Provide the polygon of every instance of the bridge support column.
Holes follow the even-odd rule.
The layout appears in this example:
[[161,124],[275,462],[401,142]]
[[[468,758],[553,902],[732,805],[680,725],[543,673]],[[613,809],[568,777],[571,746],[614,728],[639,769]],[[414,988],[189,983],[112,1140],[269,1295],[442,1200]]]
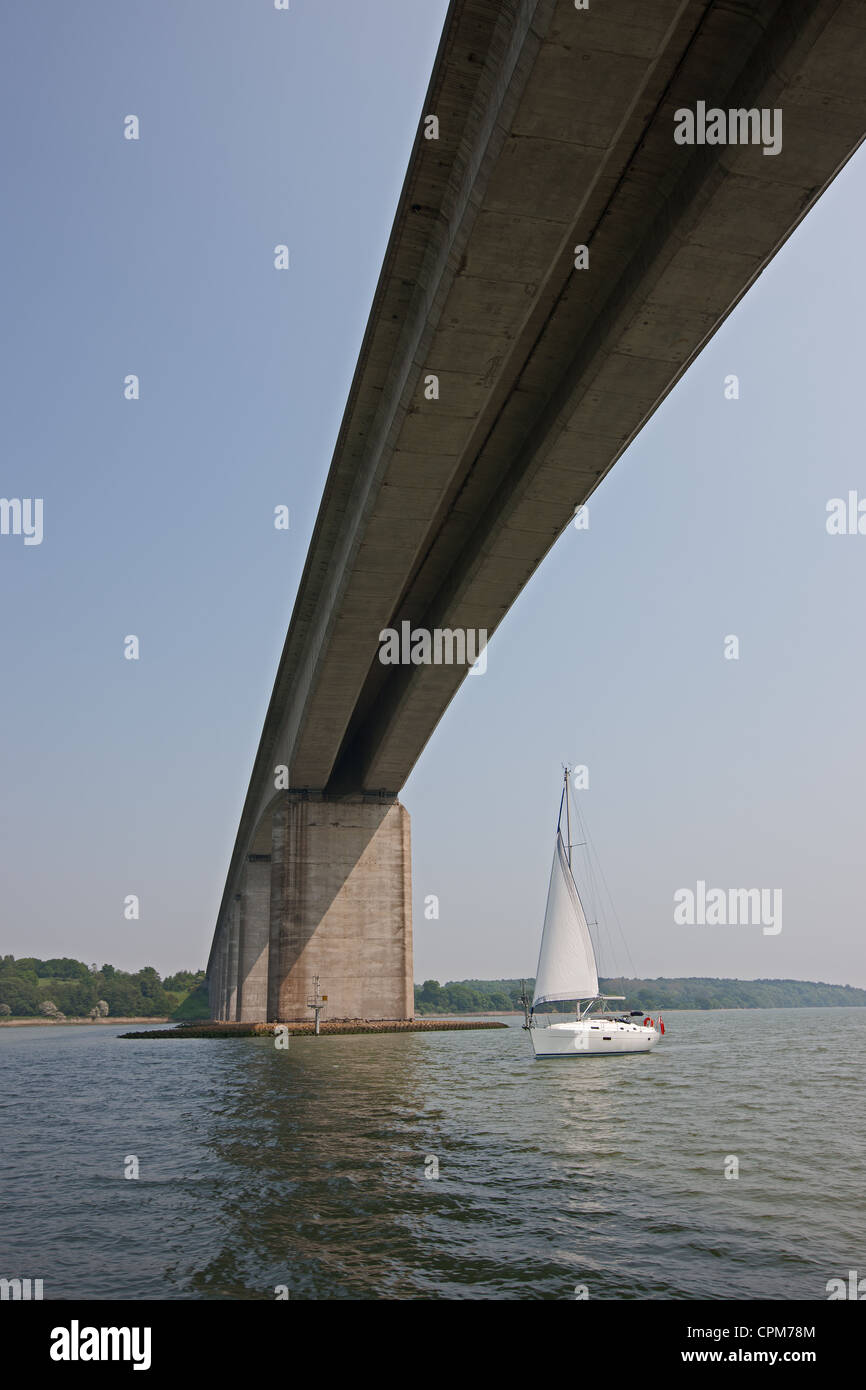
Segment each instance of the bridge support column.
[[214,1017],[219,1020],[227,1020],[229,936],[229,924],[225,921],[220,931],[215,982]]
[[238,994],[240,928],[240,895],[237,895],[231,905],[227,925],[226,957],[227,963],[227,972],[225,992],[225,1007],[224,1018],[234,1022],[238,1016],[237,1010]]
[[272,1021],[288,1021],[312,1017],[305,1004],[318,974],[321,992],[328,996],[324,1018],[404,1019],[413,1015],[410,817],[400,802],[369,798],[319,799],[297,792],[287,792],[274,811],[271,874],[271,919],[267,1018]]
[[208,980],[210,1017],[215,1020],[221,1017],[221,1009],[222,935],[219,925],[216,933]]
[[249,856],[244,870],[240,899],[239,978],[236,1018],[244,1022],[263,1022],[268,1020],[268,964],[270,931],[271,855],[255,854]]

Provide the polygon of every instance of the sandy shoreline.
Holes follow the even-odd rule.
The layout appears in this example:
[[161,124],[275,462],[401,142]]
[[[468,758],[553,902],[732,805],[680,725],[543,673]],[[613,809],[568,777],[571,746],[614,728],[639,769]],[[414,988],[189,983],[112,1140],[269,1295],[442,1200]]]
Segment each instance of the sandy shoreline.
[[150,1017],[118,1016],[120,1017],[82,1018],[67,1018],[60,1020],[40,1017],[12,1019],[0,1019],[0,1027],[41,1026],[67,1026],[120,1025],[135,1023],[144,1024],[164,1024],[170,1021],[168,1017]]

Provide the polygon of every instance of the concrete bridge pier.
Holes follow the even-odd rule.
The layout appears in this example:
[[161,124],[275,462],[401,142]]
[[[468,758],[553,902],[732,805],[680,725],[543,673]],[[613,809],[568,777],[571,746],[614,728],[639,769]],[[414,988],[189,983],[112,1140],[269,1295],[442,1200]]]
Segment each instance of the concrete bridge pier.
[[211,1019],[222,1021],[226,1018],[227,995],[226,991],[227,969],[227,949],[228,935],[225,923],[218,923],[215,936],[208,976],[209,998]]
[[321,992],[328,995],[327,1018],[405,1019],[413,1016],[410,817],[396,798],[369,794],[336,798],[304,791],[282,793],[260,824],[240,873],[239,890],[229,902],[218,931],[210,971],[211,1017],[224,1021],[290,1021],[310,1018],[307,1002],[318,974]]
[[238,903],[238,976],[236,1008],[229,1016],[243,1022],[266,1021],[267,1017],[272,863],[270,853],[250,853],[244,866]]
[[227,928],[226,958],[225,1009],[227,1019],[237,1018],[239,948],[240,914],[240,896],[236,895],[230,904]]
[[396,798],[374,795],[334,798],[311,792],[284,792],[273,812],[270,899],[270,934],[267,1009],[268,1021],[287,1021],[308,1018],[307,1000],[317,974],[322,992],[328,996],[326,1015],[332,1018],[406,1019],[413,1015],[410,817]]

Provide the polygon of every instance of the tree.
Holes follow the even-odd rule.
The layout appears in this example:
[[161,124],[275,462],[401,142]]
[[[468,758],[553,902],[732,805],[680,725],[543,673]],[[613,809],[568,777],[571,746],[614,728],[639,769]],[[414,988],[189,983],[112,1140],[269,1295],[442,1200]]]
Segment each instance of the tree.
[[87,981],[74,979],[67,982],[59,982],[55,980],[49,988],[59,1010],[72,1017],[85,1017],[95,1005],[97,997],[97,987],[91,976]]
[[181,993],[187,993],[203,981],[206,973],[202,970],[194,972],[186,970],[182,970],[171,976],[166,977],[163,982],[163,986],[166,991]]
[[7,957],[2,968],[6,970],[8,960],[8,971],[20,979],[27,979],[35,983],[39,977],[39,967],[43,963],[33,958],[21,958],[16,961],[14,957]]
[[47,977],[60,980],[87,980],[90,973],[88,967],[85,963],[69,958],[55,958],[37,963],[37,973],[42,977]]
[[421,987],[418,997],[418,1002],[430,1010],[443,1006],[445,1002],[443,989],[438,981],[430,979],[425,981]]
[[20,979],[0,972],[0,1002],[9,1006],[12,1015],[27,1017],[36,1015],[39,1007],[39,992],[35,984],[28,979]]
[[452,1012],[473,1012],[484,1009],[485,1004],[484,997],[460,982],[446,985],[445,992],[447,1003],[446,1007]]
[[146,966],[139,971],[137,975],[133,975],[132,979],[138,982],[143,996],[152,997],[162,989],[161,977],[153,966]]
[[115,972],[111,978],[104,981],[104,996],[108,1003],[110,1015],[114,1017],[121,1016],[130,1016],[134,1017],[140,1015],[142,1001],[140,993],[130,980]]

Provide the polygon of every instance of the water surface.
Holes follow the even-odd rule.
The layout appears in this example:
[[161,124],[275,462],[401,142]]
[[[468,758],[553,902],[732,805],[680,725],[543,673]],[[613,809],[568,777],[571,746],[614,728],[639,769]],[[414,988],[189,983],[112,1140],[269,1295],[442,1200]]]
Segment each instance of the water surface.
[[[582,1284],[592,1299],[824,1299],[827,1279],[864,1266],[862,1156],[866,1147],[863,1059],[866,1048],[866,1009],[795,1009],[668,1013],[666,1039],[649,1055],[536,1062],[516,1017],[507,1031],[296,1038],[281,1052],[268,1040],[124,1041],[113,1026],[0,1028],[0,1276],[44,1278],[46,1298],[272,1299],[281,1284],[293,1299],[354,1298],[571,1299]],[[139,1179],[123,1177],[129,1156],[139,1159]]]

